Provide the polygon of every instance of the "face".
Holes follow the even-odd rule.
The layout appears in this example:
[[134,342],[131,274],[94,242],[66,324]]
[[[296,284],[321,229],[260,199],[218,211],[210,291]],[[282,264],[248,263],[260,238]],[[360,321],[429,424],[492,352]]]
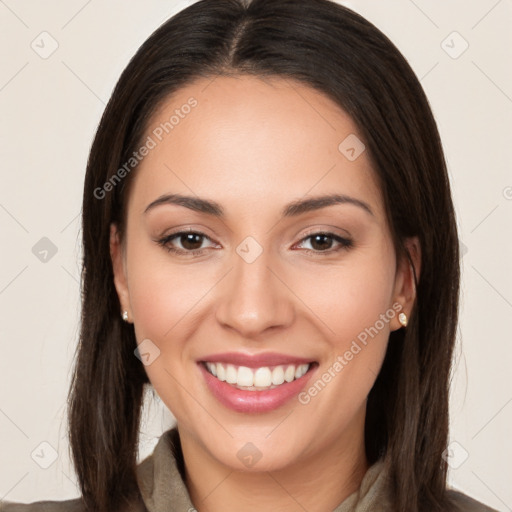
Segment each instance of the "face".
[[[382,364],[390,331],[399,328],[398,309],[409,313],[414,297],[411,268],[396,258],[377,179],[357,128],[349,116],[328,98],[305,85],[281,79],[265,80],[243,76],[202,79],[186,87],[165,102],[150,122],[144,141],[149,149],[132,176],[125,236],[121,242],[112,225],[111,248],[116,286],[122,308],[127,310],[148,362],[144,367],[154,388],[176,418],[181,436],[193,441],[204,456],[232,468],[260,471],[280,469],[332,451],[348,451],[362,439],[367,397]],[[311,202],[316,198],[335,195],[338,201]],[[251,455],[261,458],[253,465],[247,463]]]

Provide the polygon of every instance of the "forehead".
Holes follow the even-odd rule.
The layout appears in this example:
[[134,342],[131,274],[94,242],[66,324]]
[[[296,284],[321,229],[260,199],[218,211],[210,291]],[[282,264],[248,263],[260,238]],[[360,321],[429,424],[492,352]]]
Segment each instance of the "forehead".
[[144,139],[151,148],[136,169],[132,191],[136,208],[140,210],[158,195],[166,193],[184,193],[213,198],[218,202],[236,206],[268,207],[272,202],[278,208],[289,199],[318,194],[333,193],[350,194],[372,204],[378,215],[382,213],[380,193],[375,175],[358,129],[352,119],[335,103],[326,96],[304,84],[292,80],[280,78],[263,79],[250,76],[220,77],[202,78],[186,86],[165,100],[149,122]]

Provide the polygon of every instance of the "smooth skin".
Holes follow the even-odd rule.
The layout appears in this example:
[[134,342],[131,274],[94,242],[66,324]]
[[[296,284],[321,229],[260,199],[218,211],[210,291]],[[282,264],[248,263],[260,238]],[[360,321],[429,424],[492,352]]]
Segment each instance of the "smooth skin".
[[[145,369],[153,387],[177,420],[186,466],[186,483],[196,510],[214,512],[278,510],[284,512],[332,510],[358,488],[369,466],[365,455],[364,434],[366,399],[382,364],[390,331],[402,328],[396,314],[307,405],[293,399],[274,411],[256,414],[235,412],[223,405],[209,392],[197,362],[207,355],[222,352],[260,353],[276,352],[310,359],[319,363],[307,386],[313,384],[349,349],[354,339],[398,302],[409,315],[416,297],[412,269],[406,260],[397,262],[381,194],[367,150],[352,162],[337,149],[341,141],[359,131],[349,116],[327,97],[303,84],[282,78],[264,79],[244,75],[235,77],[202,78],[168,98],[149,123],[146,137],[193,96],[198,104],[148,154],[135,170],[127,208],[126,236],[121,240],[115,224],[111,228],[111,252],[116,286],[122,309],[127,310],[139,344],[147,338],[159,348],[161,354]],[[288,203],[328,194],[345,195],[367,204],[373,213],[348,201],[287,218],[280,215]],[[180,194],[215,201],[225,210],[222,218],[175,204],[161,204],[144,211],[153,201],[166,194]],[[237,253],[237,247],[251,236],[263,251],[251,264]],[[250,441],[263,455],[253,467],[246,467],[236,455]],[[181,249],[185,254],[172,253],[157,240],[185,229],[205,234],[191,240],[183,236],[167,241],[167,247]],[[418,277],[420,270],[420,249],[416,237],[407,241]],[[323,231],[352,241],[348,247],[331,237],[320,239],[310,236]]]

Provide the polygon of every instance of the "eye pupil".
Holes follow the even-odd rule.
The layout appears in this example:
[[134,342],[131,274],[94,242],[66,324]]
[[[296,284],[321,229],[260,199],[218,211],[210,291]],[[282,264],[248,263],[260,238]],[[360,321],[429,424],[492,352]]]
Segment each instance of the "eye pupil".
[[[201,235],[194,233],[189,233],[187,234],[181,235],[181,240],[182,244],[185,249],[194,250],[199,248],[193,245],[197,243],[200,248],[202,241],[202,235]],[[192,246],[188,245],[191,244]]]
[[[317,234],[312,237],[312,247],[313,247],[320,250],[324,249],[328,249],[331,247],[332,243],[332,239],[329,235],[321,234]],[[315,245],[320,240],[319,247],[315,247]],[[325,243],[327,239],[327,244],[325,244]]]

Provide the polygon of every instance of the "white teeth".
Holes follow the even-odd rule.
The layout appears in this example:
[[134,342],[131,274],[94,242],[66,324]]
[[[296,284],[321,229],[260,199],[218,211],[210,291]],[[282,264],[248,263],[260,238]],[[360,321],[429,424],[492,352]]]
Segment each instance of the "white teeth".
[[286,370],[284,374],[284,378],[286,382],[290,382],[294,380],[295,376],[295,368],[293,365],[289,365]]
[[253,386],[254,382],[254,376],[253,372],[250,368],[242,366],[241,365],[238,369],[238,376],[236,384],[240,386],[249,386],[247,387]]
[[257,369],[254,375],[254,386],[261,387],[269,387],[272,383],[272,373],[268,367],[265,367]]
[[303,376],[310,369],[310,364],[292,365],[269,367],[262,367],[255,369],[243,366],[237,366],[230,364],[206,362],[206,366],[209,372],[220,380],[241,388],[253,390],[271,389],[286,382],[288,383]]
[[225,377],[226,382],[232,384],[236,384],[237,382],[237,372],[236,368],[232,365],[228,365],[226,368]]
[[297,379],[301,377],[308,371],[309,366],[308,364],[298,365],[295,371],[295,378]]
[[217,378],[221,381],[225,381],[226,379],[226,371],[223,365],[219,363],[216,364]]
[[272,372],[272,384],[277,385],[281,385],[284,381],[284,371],[282,366],[277,366]]
[[216,364],[208,362],[206,364],[210,373],[211,373],[215,376],[217,376],[217,373]]

